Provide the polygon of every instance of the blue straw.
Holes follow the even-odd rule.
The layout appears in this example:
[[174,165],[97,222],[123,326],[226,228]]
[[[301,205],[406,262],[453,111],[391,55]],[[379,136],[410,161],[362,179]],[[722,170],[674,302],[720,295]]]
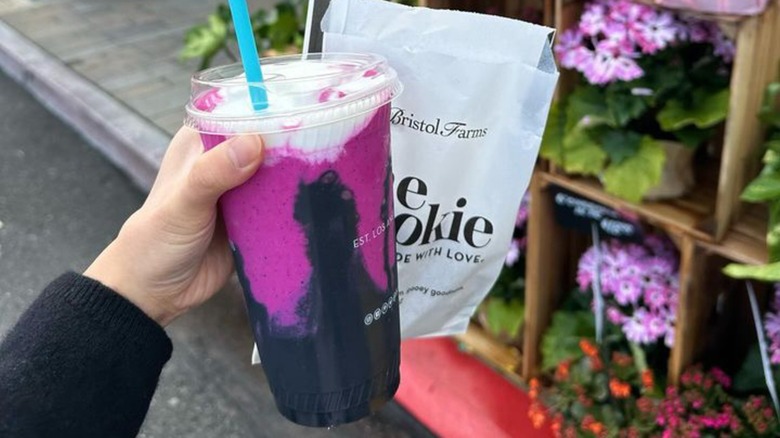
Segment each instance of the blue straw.
[[229,0],[229,5],[238,42],[239,50],[249,86],[249,91],[250,97],[254,110],[258,111],[266,109],[268,105],[266,90],[262,85],[263,81],[263,77],[247,5],[245,0]]

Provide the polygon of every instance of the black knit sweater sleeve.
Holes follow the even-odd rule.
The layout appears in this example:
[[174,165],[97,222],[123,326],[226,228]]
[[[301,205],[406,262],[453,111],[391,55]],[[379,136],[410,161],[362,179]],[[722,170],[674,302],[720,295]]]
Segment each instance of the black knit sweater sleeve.
[[0,437],[136,437],[145,416],[161,372],[172,351],[172,344],[162,328],[131,303],[98,282],[74,273],[66,273],[50,284],[23,315],[0,346]]

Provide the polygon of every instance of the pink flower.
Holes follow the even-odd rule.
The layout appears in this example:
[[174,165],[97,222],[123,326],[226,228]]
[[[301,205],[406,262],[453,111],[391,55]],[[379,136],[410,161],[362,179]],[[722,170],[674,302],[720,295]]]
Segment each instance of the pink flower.
[[663,288],[656,286],[646,286],[644,292],[643,297],[644,301],[650,308],[655,310],[661,308],[667,304],[667,291]]
[[652,54],[667,47],[676,40],[676,33],[674,17],[671,13],[664,11],[660,11],[647,15],[643,21],[636,24],[638,34],[637,42],[644,54]]
[[623,326],[623,331],[629,341],[641,344],[648,344],[656,340],[651,332],[651,328],[646,325],[647,313],[644,309],[640,309],[635,312],[633,316],[627,319]]
[[614,4],[614,6],[610,12],[609,16],[612,20],[630,25],[639,22],[644,21],[648,15],[652,14],[654,10],[651,7],[644,5],[627,1],[619,1]]
[[630,304],[636,304],[641,296],[642,294],[642,290],[638,284],[629,280],[622,280],[619,285],[618,290],[614,292],[615,300],[621,305],[626,306]]
[[558,39],[557,43],[554,50],[561,66],[565,68],[575,69],[579,71],[584,70],[592,61],[594,53],[583,45],[583,35],[577,30],[571,29],[562,33]]
[[611,306],[607,308],[606,313],[607,318],[612,324],[619,325],[623,324],[627,320],[627,316],[620,311],[617,307]]
[[581,16],[579,24],[579,29],[585,36],[597,36],[604,28],[606,21],[606,9],[604,5],[597,3],[591,3],[588,7],[587,5]]
[[597,45],[595,56],[591,65],[583,72],[590,83],[604,85],[616,80],[629,81],[642,77],[644,73],[635,60],[625,54],[629,49],[626,44],[612,40],[603,40]]
[[721,385],[725,389],[730,388],[731,384],[731,378],[724,372],[719,368],[711,368],[710,373],[717,383]]

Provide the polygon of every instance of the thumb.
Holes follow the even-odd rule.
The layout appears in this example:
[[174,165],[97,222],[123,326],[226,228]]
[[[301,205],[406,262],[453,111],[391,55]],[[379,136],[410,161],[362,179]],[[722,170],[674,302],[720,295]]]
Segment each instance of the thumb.
[[219,197],[225,192],[241,184],[250,178],[257,170],[262,161],[263,141],[258,135],[243,135],[231,138],[199,156],[180,187],[175,206],[184,217],[196,218],[206,213],[210,215]]

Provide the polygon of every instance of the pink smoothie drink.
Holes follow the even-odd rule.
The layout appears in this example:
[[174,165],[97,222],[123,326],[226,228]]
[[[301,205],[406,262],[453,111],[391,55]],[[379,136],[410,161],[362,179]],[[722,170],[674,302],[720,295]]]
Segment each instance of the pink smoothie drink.
[[203,71],[193,78],[193,94],[187,109],[187,124],[199,130],[206,150],[239,133],[261,133],[266,144],[264,165],[248,182],[224,195],[220,203],[262,363],[280,412],[292,421],[309,426],[330,426],[357,420],[373,412],[394,395],[399,382],[399,324],[393,219],[392,176],[390,157],[390,100],[401,90],[395,73],[380,56],[351,54],[315,54],[304,60],[297,56],[262,59],[270,108],[255,113],[238,64]]

